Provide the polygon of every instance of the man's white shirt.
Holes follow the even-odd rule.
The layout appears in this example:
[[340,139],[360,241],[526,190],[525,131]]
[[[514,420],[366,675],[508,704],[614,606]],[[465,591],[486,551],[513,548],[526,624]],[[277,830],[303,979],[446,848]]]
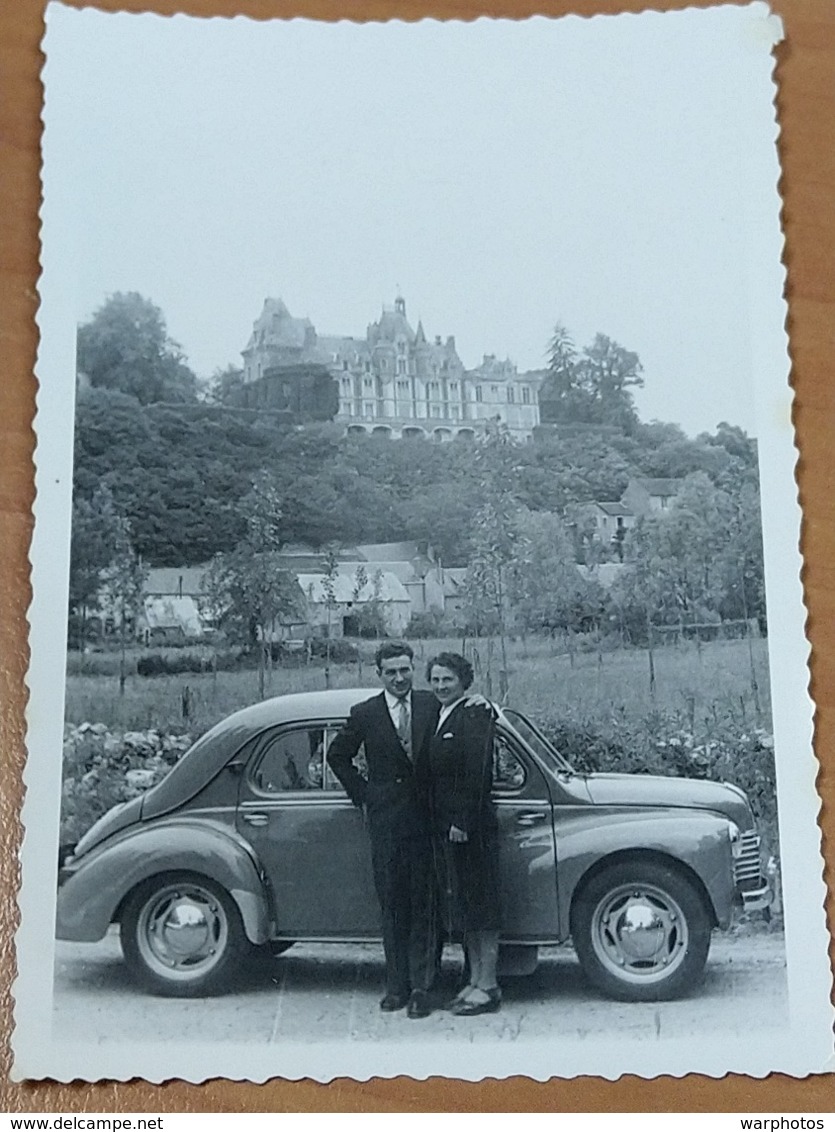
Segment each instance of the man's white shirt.
[[388,710],[396,731],[399,730],[401,705],[405,703],[410,721],[412,717],[412,696],[411,692],[407,693],[402,699],[395,696],[386,690],[384,694]]

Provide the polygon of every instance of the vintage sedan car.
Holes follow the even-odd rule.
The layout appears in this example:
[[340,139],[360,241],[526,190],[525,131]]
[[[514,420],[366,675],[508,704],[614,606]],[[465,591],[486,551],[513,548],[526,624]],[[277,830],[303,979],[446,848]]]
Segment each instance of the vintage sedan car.
[[[218,992],[257,947],[279,952],[298,941],[374,941],[381,935],[363,815],[352,805],[327,765],[327,746],[354,704],[372,694],[367,688],[288,695],[265,701],[233,714],[199,738],[163,780],[140,797],[110,810],[85,834],[60,866],[56,933],[62,940],[97,941],[117,922],[125,960],[140,981],[154,993],[196,997]],[[625,1000],[656,1000],[679,996],[694,986],[703,972],[714,927],[729,927],[735,907],[753,910],[767,906],[771,895],[761,867],[760,841],[746,795],[731,783],[625,774],[578,774],[528,719],[508,707],[498,715],[494,757],[494,793],[500,828],[500,863],[504,945],[518,971],[534,970],[537,946],[571,940],[588,979],[606,995]]]

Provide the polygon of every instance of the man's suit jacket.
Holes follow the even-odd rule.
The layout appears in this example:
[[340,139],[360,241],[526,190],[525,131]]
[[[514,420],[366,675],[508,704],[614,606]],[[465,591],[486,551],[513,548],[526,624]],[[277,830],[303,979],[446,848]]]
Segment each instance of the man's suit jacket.
[[[390,715],[383,692],[354,706],[347,721],[330,745],[328,762],[355,805],[365,806],[372,830],[401,832],[405,835],[428,823],[428,742],[435,729],[440,709],[435,696],[429,691],[413,690],[411,694],[412,761],[404,750]],[[353,761],[363,743],[368,773],[367,780],[360,774]]]

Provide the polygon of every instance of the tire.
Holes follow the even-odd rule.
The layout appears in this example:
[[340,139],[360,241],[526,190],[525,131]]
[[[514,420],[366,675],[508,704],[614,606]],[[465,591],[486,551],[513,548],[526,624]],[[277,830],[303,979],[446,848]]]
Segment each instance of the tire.
[[712,920],[697,885],[671,866],[652,861],[635,860],[615,863],[591,878],[575,895],[571,916],[572,940],[587,979],[608,997],[624,1001],[659,1001],[683,996],[697,985],[703,974],[711,939]]
[[231,896],[215,882],[198,874],[182,872],[163,874],[143,883],[130,895],[124,907],[120,927],[122,950],[129,969],[145,988],[158,995],[170,997],[205,997],[226,989],[254,947],[246,936],[237,906]]

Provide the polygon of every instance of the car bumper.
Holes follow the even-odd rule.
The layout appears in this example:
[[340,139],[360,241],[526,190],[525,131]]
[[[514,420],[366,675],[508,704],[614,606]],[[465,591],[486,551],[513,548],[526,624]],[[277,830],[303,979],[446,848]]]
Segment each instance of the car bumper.
[[773,902],[774,896],[773,891],[769,882],[764,881],[763,885],[755,889],[746,890],[739,893],[743,912],[759,911],[764,909],[770,907]]

